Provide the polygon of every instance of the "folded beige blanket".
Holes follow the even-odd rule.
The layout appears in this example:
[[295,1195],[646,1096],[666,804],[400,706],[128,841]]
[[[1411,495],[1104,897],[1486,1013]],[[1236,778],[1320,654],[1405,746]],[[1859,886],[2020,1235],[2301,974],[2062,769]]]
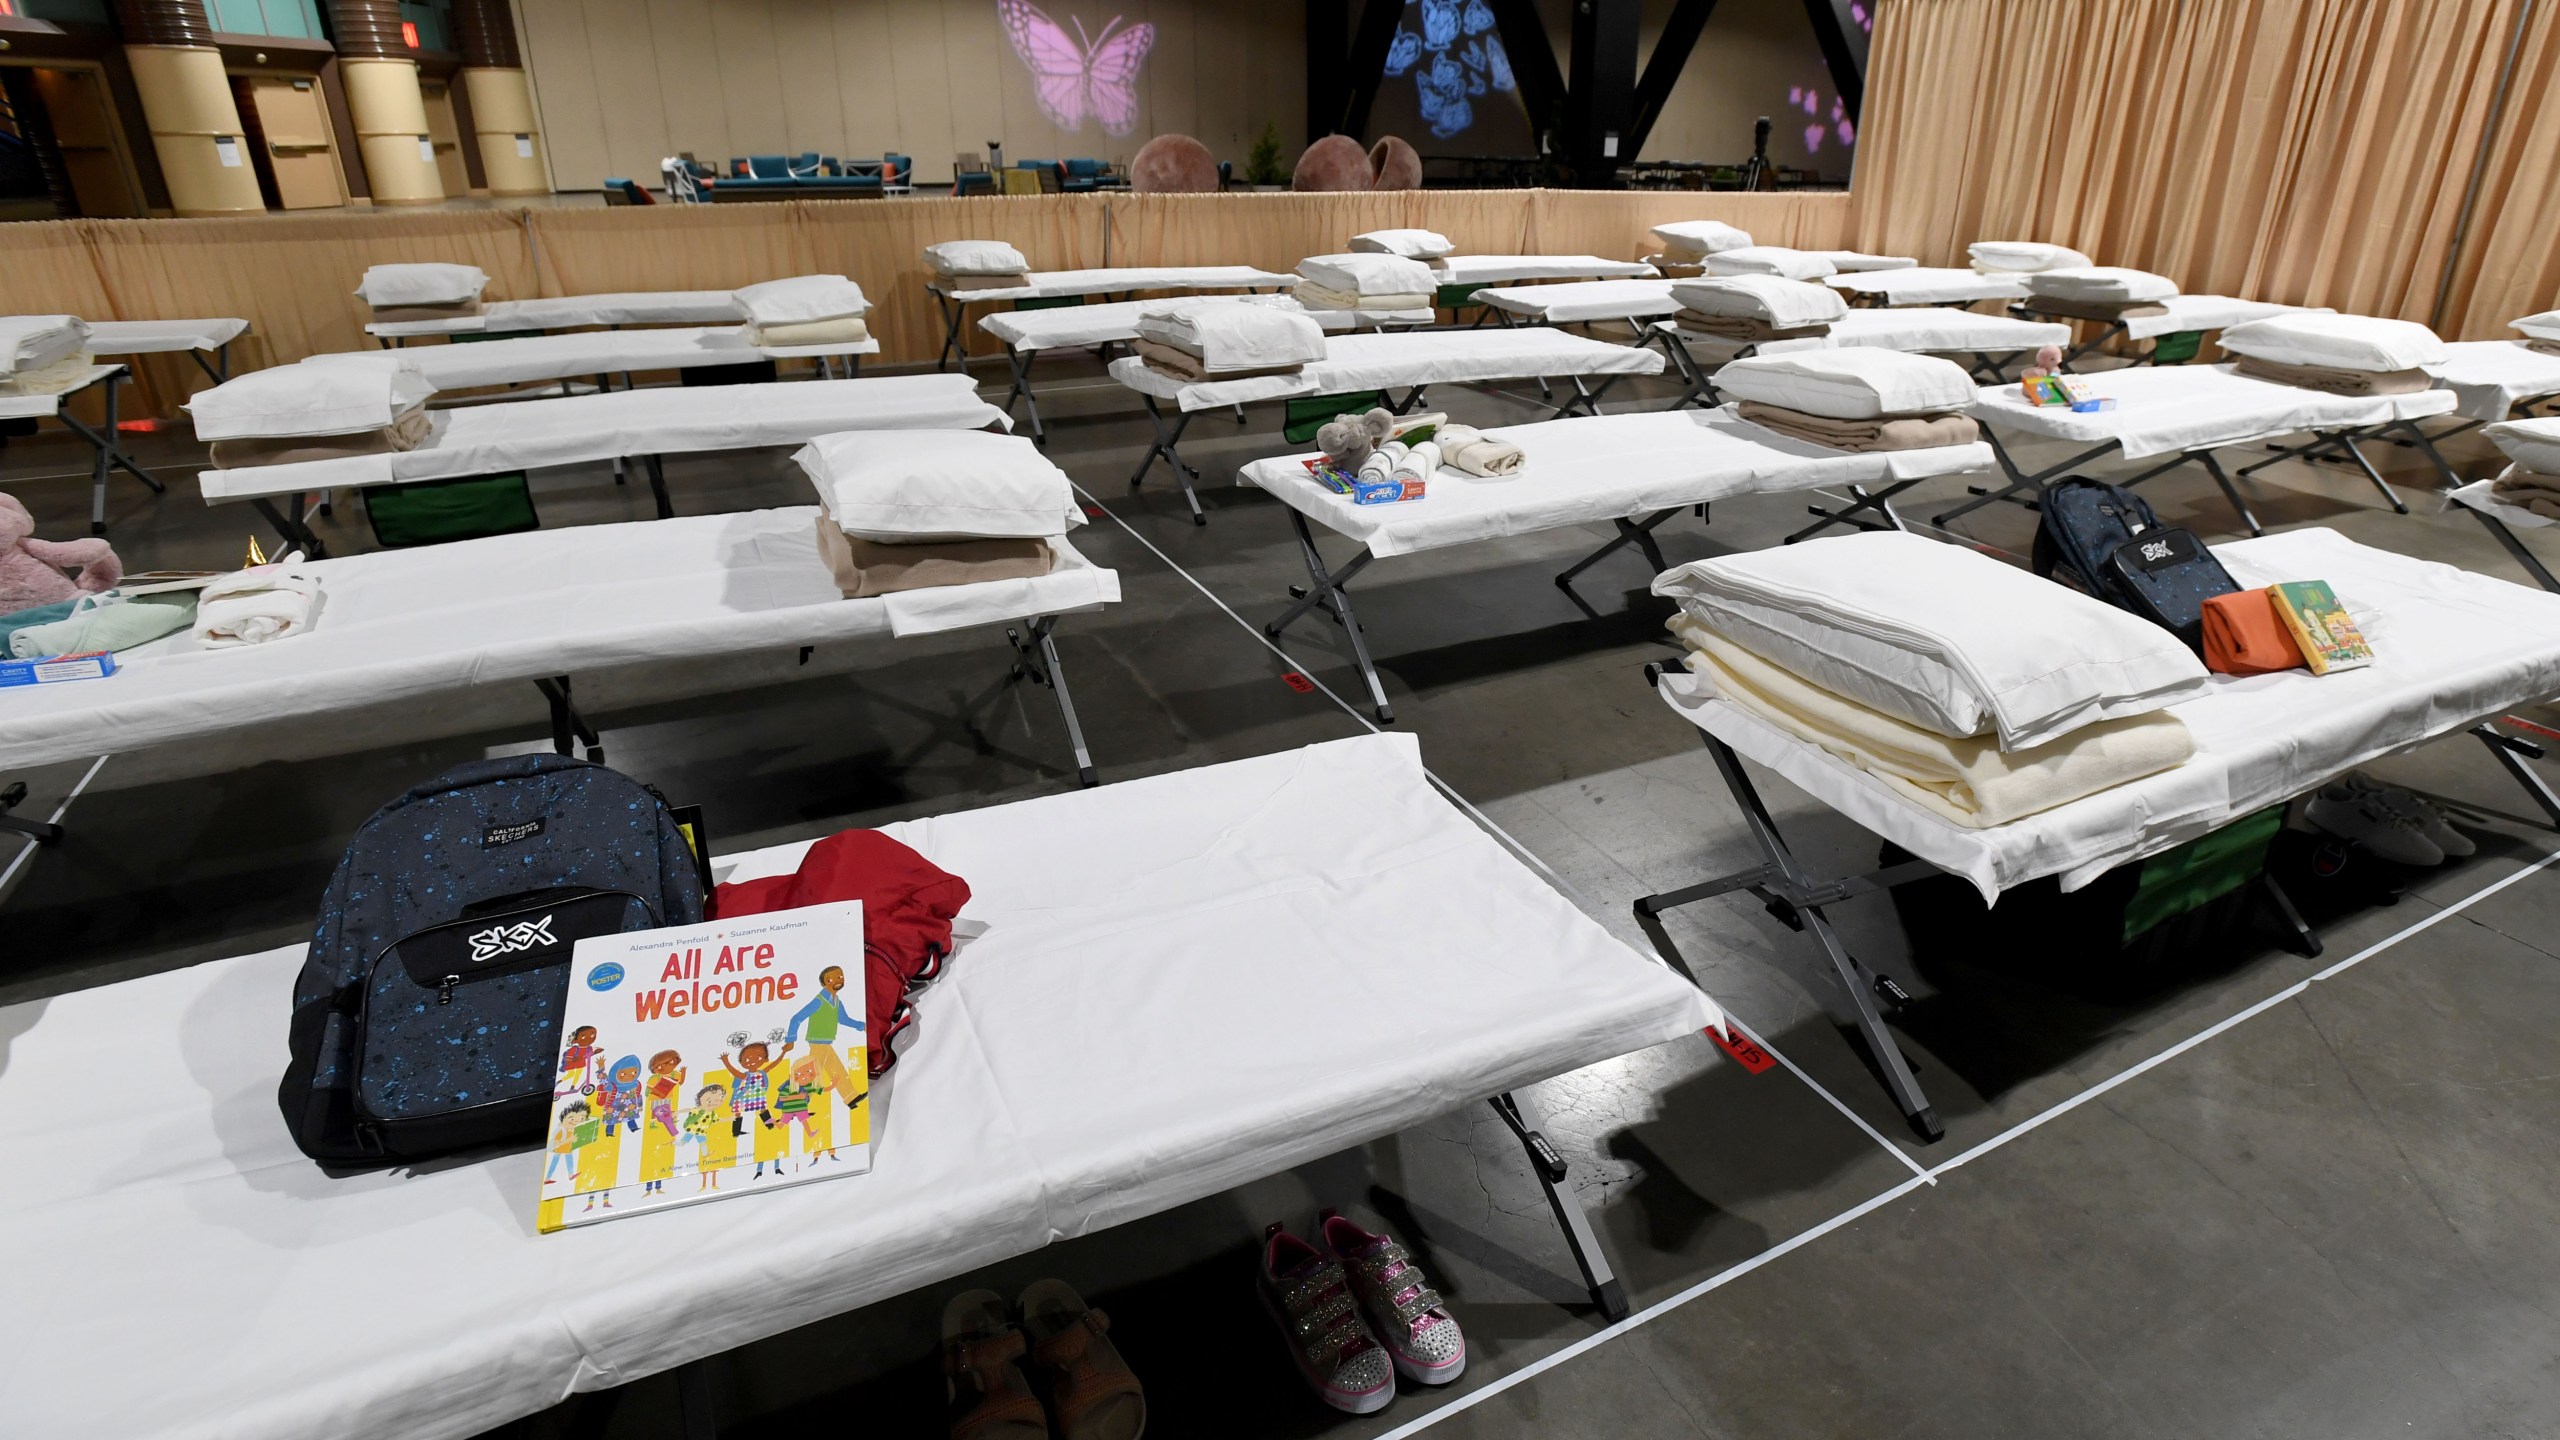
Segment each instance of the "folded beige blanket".
[[1747,400],[1737,403],[1739,417],[1785,435],[1832,448],[1862,453],[1922,449],[1973,443],[1979,439],[1979,425],[1969,416],[1958,414],[1888,416],[1861,420],[1835,419]]
[[765,326],[749,325],[750,339],[759,346],[780,347],[810,345],[853,344],[870,338],[866,322],[860,315],[830,319]]
[[1671,279],[1704,277],[1705,272],[1703,259],[1695,257],[1674,257],[1658,254],[1641,257],[1640,263],[1653,266],[1663,278]]
[[1142,337],[1133,342],[1136,353],[1154,370],[1190,383],[1196,383],[1298,373],[1302,366],[1270,367],[1213,371],[1207,368],[1202,358],[1170,345]]
[[1676,314],[1675,321],[1682,329],[1744,343],[1751,343],[1804,338],[1819,338],[1829,333],[1827,324],[1779,329],[1761,318],[1733,315],[1709,315],[1683,308]]
[[2344,396],[2367,397],[2417,393],[2433,388],[2434,381],[2425,371],[2416,369],[2383,372],[2361,371],[2330,367],[2293,365],[2248,355],[2238,355],[2235,367],[2238,373],[2273,382]]
[[1691,648],[1688,668],[1712,683],[1719,697],[1790,735],[1819,747],[1878,779],[1887,789],[1938,819],[1968,829],[2005,824],[2182,764],[2194,755],[2194,743],[2184,724],[2166,711],[2088,725],[2046,744],[2004,754],[1993,736],[1950,739],[1838,697],[1734,644],[1683,613],[1670,622],[1674,633]]
[[2169,313],[2166,306],[2157,302],[2112,302],[2038,295],[2030,303],[2035,309],[2046,313],[2107,323],[2122,319],[2138,318]]
[[472,317],[483,313],[483,300],[475,298],[467,301],[433,305],[370,306],[370,321],[377,323],[392,323],[443,320]]
[[1303,281],[1289,292],[1305,308],[1311,310],[1400,310],[1433,308],[1434,296],[1420,293],[1356,294],[1333,290],[1311,281]]
[[2521,507],[2543,518],[2560,519],[2560,477],[2527,470],[2520,466],[2511,466],[2493,481],[2492,494],[2501,502]]
[[433,420],[422,405],[403,413],[389,426],[374,430],[336,435],[239,438],[211,442],[211,463],[215,468],[226,469],[348,458],[411,451],[429,439]]
[[996,275],[967,275],[939,277],[936,283],[946,292],[1011,289],[1023,288],[1029,284],[1027,273]]
[[2527,348],[2536,352],[2560,357],[2560,340],[2537,338],[2528,338],[2525,342]]
[[93,363],[92,357],[86,350],[78,350],[45,365],[19,370],[0,377],[0,395],[40,395],[59,394],[71,389],[87,375]]
[[1442,463],[1473,475],[1484,477],[1508,477],[1518,474],[1525,464],[1525,452],[1516,443],[1487,437],[1472,426],[1444,424],[1434,432],[1434,439],[1440,448]]
[[832,519],[822,513],[817,520],[820,552],[845,598],[860,598],[943,586],[1039,577],[1051,572],[1056,558],[1048,542],[1040,539],[987,539],[917,544],[885,544],[845,534]]

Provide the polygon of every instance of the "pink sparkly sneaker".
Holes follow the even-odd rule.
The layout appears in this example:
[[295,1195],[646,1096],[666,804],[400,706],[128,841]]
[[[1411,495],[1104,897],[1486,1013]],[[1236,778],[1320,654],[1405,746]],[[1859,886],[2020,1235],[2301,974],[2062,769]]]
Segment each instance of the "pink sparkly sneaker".
[[1388,1235],[1370,1232],[1329,1209],[1322,1212],[1322,1234],[1327,1248],[1346,1270],[1351,1288],[1374,1331],[1381,1337],[1396,1370],[1416,1383],[1435,1386],[1452,1382],[1464,1372],[1467,1356],[1462,1330],[1402,1245]]
[[1351,1414],[1368,1414],[1384,1408],[1394,1397],[1396,1372],[1389,1356],[1364,1324],[1343,1265],[1275,1224],[1268,1226],[1258,1289],[1267,1308],[1282,1331],[1300,1375],[1328,1405]]

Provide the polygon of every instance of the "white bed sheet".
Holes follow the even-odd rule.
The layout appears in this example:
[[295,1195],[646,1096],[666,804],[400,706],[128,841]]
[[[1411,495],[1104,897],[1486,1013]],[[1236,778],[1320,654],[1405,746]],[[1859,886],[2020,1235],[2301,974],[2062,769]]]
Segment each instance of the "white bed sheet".
[[1024,285],[997,289],[952,289],[937,281],[928,281],[928,288],[953,300],[967,303],[1152,291],[1200,291],[1292,288],[1303,278],[1244,266],[1199,266],[1191,267],[1121,267],[1027,273]]
[[2560,395],[2560,356],[2531,350],[2522,340],[2492,340],[2446,344],[2446,361],[2426,368],[2439,385],[2457,396],[2456,413],[2466,418],[2493,422],[2506,420],[2515,404]]
[[1542,255],[1454,255],[1427,262],[1439,285],[1495,285],[1532,280],[1582,280],[1624,278],[1653,278],[1659,274],[1652,265],[1641,262],[1615,261],[1592,255],[1558,256]]
[[2133,459],[2238,444],[2306,431],[2358,428],[2449,413],[2457,404],[2452,391],[2434,390],[2384,397],[2344,397],[2238,374],[2229,365],[2139,366],[2082,375],[2095,395],[2117,399],[2117,410],[2087,413],[2028,404],[2016,384],[1983,385],[1972,412],[1977,419],[1994,427],[2084,445],[2116,441],[2124,458]]
[[105,680],[0,691],[0,772],[256,727],[271,722],[487,684],[730,651],[933,633],[1087,608],[1119,599],[1118,578],[1058,540],[1059,564],[1046,576],[845,600],[817,548],[816,506],[546,530],[313,562],[326,594],[318,625],[305,636],[254,646],[200,650],[185,631],[119,655],[119,672]]
[[91,338],[90,349],[93,354],[130,355],[215,351],[249,330],[248,320],[235,318],[90,322]]
[[488,304],[480,315],[450,319],[367,323],[365,333],[385,337],[422,336],[487,331],[551,330],[590,326],[641,325],[707,326],[742,323],[747,317],[730,290],[625,292],[501,301]]
[[[990,925],[919,998],[916,1037],[876,1097],[870,1173],[540,1236],[533,1231],[540,1153],[332,1180],[293,1149],[275,1104],[297,945],[0,1010],[11,1062],[0,1076],[0,1132],[17,1156],[80,1154],[79,1164],[15,1164],[0,1172],[0,1210],[45,1235],[13,1259],[0,1356],[12,1427],[36,1436],[460,1439],[583,1392],[617,1385],[1335,1153],[1488,1096],[1695,1032],[1721,1018],[1695,987],[1606,934],[1431,789],[1410,735],[1375,735],[885,828],[970,883],[968,917]],[[148,1123],[97,1124],[101,1036],[110,1039],[119,1083],[149,1100]],[[789,870],[804,845],[743,856],[741,877]],[[1319,1013],[1272,999],[1341,994],[1364,1002]],[[138,1380],[133,1356],[170,1357]]]
[[1607,279],[1479,289],[1474,301],[1551,325],[1619,320],[1624,321],[1671,315],[1681,308],[1669,290],[1674,281],[1662,279]]
[[2289,313],[2334,313],[2327,307],[2305,307],[2224,296],[2180,294],[2160,303],[2166,313],[2132,317],[2126,321],[2126,336],[2138,341],[2181,332],[2213,332],[2258,319]]
[[1155,398],[1175,400],[1184,412],[1297,396],[1509,379],[1659,374],[1665,369],[1665,358],[1653,350],[1592,340],[1541,326],[1450,331],[1360,333],[1329,339],[1327,358],[1295,373],[1194,384],[1157,372],[1135,355],[1112,361],[1108,372],[1123,385]]
[[1977,443],[1926,450],[1857,455],[1786,437],[1743,420],[1727,409],[1638,412],[1545,421],[1488,430],[1487,435],[1519,444],[1528,456],[1520,473],[1504,479],[1473,477],[1447,467],[1429,479],[1423,499],[1383,505],[1360,506],[1314,482],[1303,466],[1312,453],[1255,460],[1239,471],[1239,482],[1264,488],[1312,520],[1359,543],[1379,558],[1598,521],[1639,517],[1662,509],[1722,501],[1744,494],[1794,492],[1822,486],[1877,485],[1899,480],[1990,470],[1995,460],[1988,445]]
[[307,357],[303,364],[380,363],[385,354],[395,354],[441,390],[559,380],[617,372],[642,372],[815,355],[848,356],[878,354],[877,339],[818,346],[756,347],[742,326],[582,331],[380,351],[341,352]]
[[0,394],[0,420],[53,417],[59,414],[62,402],[124,370],[122,364],[93,364],[84,371],[76,382],[55,393],[24,395]]
[[2512,527],[2539,528],[2549,527],[2560,522],[2537,514],[2527,508],[2507,502],[2494,492],[2495,476],[2474,481],[2443,493],[2445,500],[2465,506],[2495,518]]
[[[1144,310],[1164,306],[1165,300],[1146,300],[1027,311],[996,311],[980,318],[977,327],[1014,349],[1029,352],[1059,348],[1080,348],[1136,339],[1138,317]],[[1329,333],[1396,323],[1427,324],[1435,317],[1430,310],[1311,310],[1286,295],[1231,297],[1306,314]]]
[[2315,787],[2346,770],[2560,690],[2560,595],[2357,544],[2332,530],[2312,527],[2213,547],[2243,587],[2311,577],[2329,581],[2378,654],[2373,665],[2324,677],[2300,671],[2246,678],[2213,676],[2205,696],[2170,708],[2195,739],[2197,754],[2179,767],[2000,826],[1971,831],[1935,819],[1839,759],[1707,695],[1693,676],[1667,675],[1661,697],[1677,712],[1876,834],[1975,884],[1987,900],[2026,880],[2058,874],[2066,890]]
[[1879,296],[1886,305],[1937,305],[1966,304],[1980,301],[2025,299],[2029,293],[2022,276],[1982,274],[1966,268],[1913,267],[1897,269],[1836,274],[1825,278],[1823,283],[1855,294]]
[[392,454],[200,472],[197,477],[208,502],[308,492],[335,487],[392,484],[565,465],[637,455],[691,453],[795,444],[844,430],[1011,428],[1001,411],[982,400],[969,376],[928,374],[847,380],[778,382],[749,385],[631,390],[435,411],[431,439],[417,449]]
[[1763,356],[1792,351],[1852,347],[1882,348],[1917,353],[2004,354],[2069,343],[2069,327],[2058,323],[2036,322],[1948,307],[1926,306],[1882,309],[1854,308],[1832,323],[1824,336],[1749,344],[1681,328],[1674,322],[1661,322],[1654,327],[1673,335],[1704,356],[1730,359],[1747,348]]

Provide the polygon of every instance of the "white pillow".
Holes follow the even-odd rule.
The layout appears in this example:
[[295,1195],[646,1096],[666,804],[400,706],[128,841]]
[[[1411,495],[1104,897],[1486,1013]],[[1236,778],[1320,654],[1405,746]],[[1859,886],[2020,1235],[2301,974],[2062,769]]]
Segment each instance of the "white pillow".
[[2171,631],[1968,547],[1889,530],[1781,546],[1681,566],[1660,576],[1652,587],[1709,628],[1831,693],[1953,738],[1995,732],[2004,752],[2031,748],[2098,721],[2148,713],[2202,692],[2207,672]]
[[1014,275],[1028,273],[1027,259],[1014,246],[998,241],[962,240],[928,245],[924,251],[925,259],[938,275],[947,276]]
[[0,317],[0,376],[41,369],[72,358],[87,348],[91,331],[85,321],[69,315]]
[[476,266],[441,263],[406,263],[370,266],[354,294],[374,307],[456,305],[480,299],[491,277]]
[[2133,304],[2167,300],[2181,293],[2176,282],[2164,276],[2128,267],[2071,267],[2030,273],[2024,282],[2032,295],[2061,299],[2116,304]]
[[1726,363],[1714,376],[1715,389],[1732,398],[1755,401],[1825,418],[1862,420],[1887,416],[1956,412],[1968,409],[1979,398],[1976,386],[1961,366],[1939,357],[1868,347],[1854,347],[1751,356]]
[[859,285],[842,275],[824,274],[788,278],[741,287],[732,293],[750,322],[760,326],[798,324],[862,316],[871,308]]
[[1153,305],[1141,311],[1136,326],[1139,336],[1199,356],[1208,371],[1279,369],[1302,366],[1325,358],[1327,344],[1321,327],[1305,313],[1228,300],[1209,303],[1174,303]]
[[1065,472],[1042,455],[1030,439],[981,431],[868,431],[823,435],[792,456],[810,477],[829,516],[848,534],[883,543],[924,543],[982,538],[1054,538],[1085,522]]
[[1456,248],[1454,242],[1444,235],[1424,229],[1389,229],[1368,232],[1352,237],[1350,248],[1356,252],[1389,254],[1420,260],[1436,259],[1452,254]]
[[2501,422],[2489,425],[2482,432],[2512,460],[2526,470],[2545,475],[2560,475],[2560,417],[2546,417],[2532,420]]
[[1880,255],[1849,250],[1817,250],[1803,252],[1830,261],[1836,273],[1860,273],[1917,268],[1917,261],[1914,257]]
[[1651,233],[1661,241],[1668,253],[1693,259],[1721,252],[1753,246],[1755,242],[1749,233],[1723,222],[1711,220],[1669,222],[1651,227]]
[[1765,275],[1724,276],[1675,281],[1669,292],[1682,306],[1699,314],[1757,319],[1781,330],[1831,324],[1846,315],[1848,307],[1840,294],[1827,286]]
[[2027,273],[2054,269],[2091,267],[2094,263],[2086,254],[2062,246],[2035,242],[2003,241],[1974,242],[1967,248],[1974,268],[1980,272]]
[[2281,314],[2232,326],[2221,332],[2220,343],[2224,350],[2282,364],[2375,372],[2403,371],[2442,363],[2448,358],[2442,341],[2430,328],[2413,322],[2377,317],[2304,311]]
[[2560,342],[2560,310],[2553,310],[2511,321],[2511,327],[2533,339]]
[[1438,276],[1422,262],[1405,257],[1373,253],[1346,253],[1305,258],[1296,267],[1297,273],[1325,288],[1345,294],[1372,295],[1431,293],[1437,288]]
[[1763,274],[1799,281],[1819,280],[1836,273],[1836,267],[1828,260],[1814,253],[1773,246],[1751,246],[1713,253],[1705,258],[1704,267],[1709,275]]
[[397,362],[281,365],[234,378],[197,394],[186,403],[199,441],[348,434],[383,428],[433,394],[435,387],[414,369]]

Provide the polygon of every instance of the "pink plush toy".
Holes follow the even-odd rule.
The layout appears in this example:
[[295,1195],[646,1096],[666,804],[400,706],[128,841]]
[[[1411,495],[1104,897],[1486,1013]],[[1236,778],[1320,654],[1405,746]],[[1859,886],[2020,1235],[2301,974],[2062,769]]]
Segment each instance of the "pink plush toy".
[[121,563],[105,540],[86,538],[60,543],[33,538],[34,522],[30,512],[13,497],[0,492],[0,615],[71,599],[85,592],[100,592],[113,588],[122,576]]

